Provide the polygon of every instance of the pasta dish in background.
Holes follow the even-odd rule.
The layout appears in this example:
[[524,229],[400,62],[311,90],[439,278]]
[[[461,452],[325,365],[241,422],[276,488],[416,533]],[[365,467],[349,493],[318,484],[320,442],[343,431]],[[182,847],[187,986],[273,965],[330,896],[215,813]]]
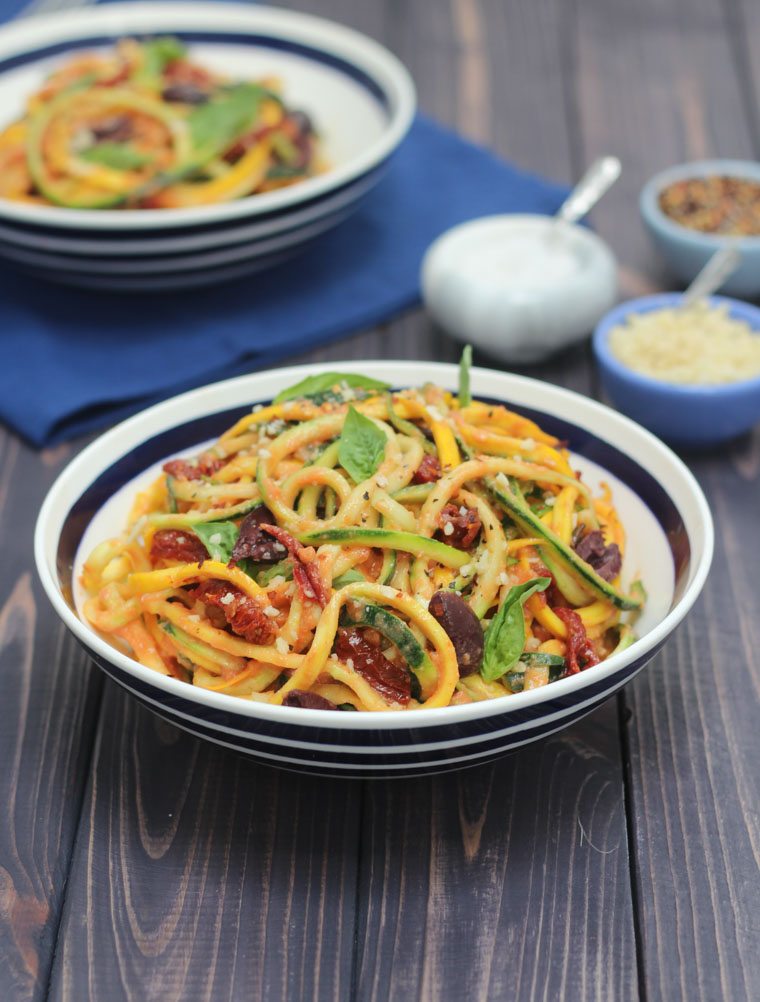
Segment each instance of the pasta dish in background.
[[530,690],[590,668],[633,642],[631,621],[645,598],[639,581],[623,592],[619,578],[626,537],[608,487],[596,498],[572,468],[566,447],[530,420],[504,406],[472,399],[469,386],[469,349],[465,349],[457,396],[433,384],[397,391],[373,378],[328,372],[312,376],[247,414],[198,456],[167,461],[159,478],[135,498],[124,534],[96,545],[83,566],[84,614],[91,624],[147,667],[208,690],[286,706],[352,711],[400,710],[455,705]]
[[297,183],[321,171],[315,127],[307,114],[289,107],[281,95],[278,79],[232,82],[191,60],[183,43],[172,37],[144,40],[123,39],[108,53],[90,52],[74,56],[52,73],[29,99],[25,114],[0,132],[0,197],[19,201],[84,209],[129,208],[174,208],[216,204]]

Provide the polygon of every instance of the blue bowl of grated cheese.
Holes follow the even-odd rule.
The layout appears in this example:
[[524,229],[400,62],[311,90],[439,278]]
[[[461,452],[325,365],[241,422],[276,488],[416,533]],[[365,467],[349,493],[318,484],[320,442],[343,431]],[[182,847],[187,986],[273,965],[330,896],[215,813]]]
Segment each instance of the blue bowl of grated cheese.
[[682,293],[666,293],[632,300],[615,307],[598,323],[592,341],[604,391],[616,407],[664,440],[682,446],[711,446],[738,436],[760,422],[760,309],[747,303],[718,295],[684,309]]

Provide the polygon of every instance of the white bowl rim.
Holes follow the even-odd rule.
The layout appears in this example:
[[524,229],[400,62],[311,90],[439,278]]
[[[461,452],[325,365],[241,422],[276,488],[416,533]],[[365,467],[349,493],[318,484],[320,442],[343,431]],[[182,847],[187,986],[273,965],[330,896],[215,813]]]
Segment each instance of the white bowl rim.
[[239,3],[155,2],[136,1],[79,9],[13,22],[0,28],[0,60],[42,46],[103,33],[123,34],[123,18],[132,20],[134,33],[143,34],[201,29],[210,32],[265,30],[277,36],[302,42],[355,64],[373,79],[382,78],[383,88],[392,98],[387,128],[367,150],[343,164],[297,185],[218,205],[160,210],[88,210],[20,203],[0,198],[0,219],[64,229],[125,231],[177,228],[256,217],[269,212],[296,207],[355,181],[382,164],[398,146],[411,126],[416,107],[416,90],[408,70],[387,48],[360,32],[327,19],[278,8]]
[[760,183],[760,162],[733,158],[713,158],[711,159],[690,161],[668,167],[653,175],[641,189],[639,203],[641,215],[650,226],[660,228],[667,233],[697,247],[709,246],[717,248],[728,242],[740,249],[755,251],[760,248],[760,235],[733,236],[729,234],[716,234],[693,229],[677,222],[665,214],[659,206],[658,197],[661,191],[677,181],[704,177],[711,174],[735,177]]
[[[671,468],[695,505],[697,524],[703,531],[702,548],[683,594],[661,622],[626,650],[585,671],[534,690],[464,705],[433,708],[410,713],[390,710],[353,714],[337,714],[333,711],[277,706],[202,689],[145,667],[114,648],[79,618],[64,599],[46,558],[48,524],[58,510],[58,495],[71,480],[88,487],[93,478],[87,471],[89,462],[124,435],[145,432],[140,440],[172,427],[171,412],[190,402],[199,402],[198,416],[218,412],[217,400],[249,385],[251,402],[273,396],[277,391],[313,373],[315,364],[305,364],[236,377],[192,390],[147,408],[101,435],[73,459],[56,478],[41,507],[35,528],[34,549],[37,571],[45,591],[60,619],[79,640],[107,661],[154,688],[209,708],[273,723],[354,731],[381,731],[453,725],[519,711],[583,689],[610,676],[662,643],[691,609],[703,586],[713,557],[714,529],[710,510],[699,484],[684,463],[660,440],[633,421],[598,402],[573,391],[527,377],[474,367],[471,374],[474,392],[480,378],[503,380],[505,399],[510,385],[540,391],[541,408],[551,414],[552,400],[565,401],[573,406],[573,423],[577,423],[579,413],[598,419],[593,434],[611,444],[610,431],[626,431]],[[332,370],[390,377],[389,369],[398,374],[398,385],[418,384],[422,368],[426,378],[456,386],[458,367],[452,363],[380,360],[329,363]],[[99,457],[96,476],[124,453],[123,446],[105,465]]]

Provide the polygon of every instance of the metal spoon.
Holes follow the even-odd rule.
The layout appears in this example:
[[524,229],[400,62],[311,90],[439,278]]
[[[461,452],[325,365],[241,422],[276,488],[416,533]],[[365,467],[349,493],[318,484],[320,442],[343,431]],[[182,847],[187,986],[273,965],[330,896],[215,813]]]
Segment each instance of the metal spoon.
[[713,254],[684,292],[679,309],[686,309],[698,301],[708,297],[722,286],[726,280],[737,268],[741,260],[741,254],[737,247],[727,244]]
[[609,189],[619,177],[621,172],[621,162],[616,156],[603,156],[594,161],[563,203],[557,212],[555,218],[566,223],[575,223],[582,219]]

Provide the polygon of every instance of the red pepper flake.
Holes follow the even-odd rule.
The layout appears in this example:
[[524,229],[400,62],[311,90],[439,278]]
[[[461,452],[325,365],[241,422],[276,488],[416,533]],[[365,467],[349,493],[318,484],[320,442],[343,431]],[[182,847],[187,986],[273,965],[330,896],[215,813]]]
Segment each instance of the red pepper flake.
[[309,549],[301,544],[287,531],[277,526],[265,524],[261,524],[260,528],[271,535],[286,547],[293,560],[293,571],[294,579],[303,598],[314,601],[324,607],[330,599],[323,582],[318,568],[313,561],[305,559]]
[[439,460],[435,455],[425,453],[419,465],[412,478],[412,484],[434,483],[442,476],[442,468]]
[[599,663],[600,660],[593,648],[581,619],[577,612],[565,607],[561,607],[553,610],[567,628],[566,652],[567,674],[572,675]]
[[253,644],[268,644],[274,636],[274,623],[264,612],[262,606],[235,586],[219,581],[209,581],[200,583],[194,592],[194,597],[207,605],[220,611],[233,632]]
[[411,681],[408,671],[388,660],[379,648],[368,642],[362,635],[361,630],[341,628],[337,633],[335,644],[335,652],[342,661],[346,662],[350,659],[356,672],[362,676],[375,690],[387,700],[404,705],[408,703],[411,696]]
[[208,559],[208,553],[205,546],[198,537],[188,531],[167,529],[156,531],[151,542],[150,556],[151,562],[155,564],[161,560],[172,560],[187,563],[200,563]]

